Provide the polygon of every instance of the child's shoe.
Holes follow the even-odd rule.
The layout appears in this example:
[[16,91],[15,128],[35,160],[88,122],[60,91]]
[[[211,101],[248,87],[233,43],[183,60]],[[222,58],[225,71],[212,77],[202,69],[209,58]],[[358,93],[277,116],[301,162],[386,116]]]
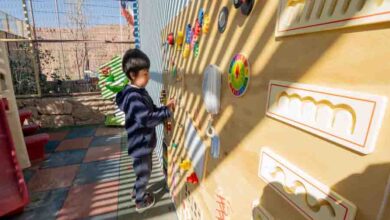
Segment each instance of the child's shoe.
[[145,193],[144,198],[144,199],[141,203],[137,204],[136,205],[136,211],[139,213],[141,213],[150,208],[154,206],[155,200],[154,195],[150,193]]

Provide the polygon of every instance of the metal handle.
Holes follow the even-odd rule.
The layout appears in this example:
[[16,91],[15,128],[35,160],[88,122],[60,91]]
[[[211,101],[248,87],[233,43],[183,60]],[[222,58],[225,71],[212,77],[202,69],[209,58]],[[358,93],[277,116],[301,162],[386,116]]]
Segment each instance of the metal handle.
[[212,125],[213,119],[211,116],[211,119],[209,121],[206,132],[206,135],[211,138],[215,136],[216,134],[214,127]]

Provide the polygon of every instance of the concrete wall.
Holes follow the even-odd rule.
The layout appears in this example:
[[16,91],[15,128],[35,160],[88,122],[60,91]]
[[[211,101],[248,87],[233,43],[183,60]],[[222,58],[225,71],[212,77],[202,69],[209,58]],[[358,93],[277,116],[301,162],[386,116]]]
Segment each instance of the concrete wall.
[[[379,95],[386,97],[390,97],[390,65],[388,52],[390,33],[389,24],[385,23],[307,34],[276,39],[274,35],[279,1],[257,1],[251,14],[247,17],[234,8],[230,0],[219,1],[193,1],[164,29],[163,37],[169,33],[184,29],[185,25],[189,23],[194,24],[199,9],[204,8],[211,17],[210,34],[201,36],[200,45],[200,55],[196,59],[192,54],[187,60],[183,59],[180,51],[175,52],[174,58],[180,71],[184,77],[182,83],[176,83],[168,74],[164,75],[164,82],[169,95],[183,92],[184,108],[175,114],[177,122],[174,126],[172,141],[182,140],[184,133],[178,124],[189,118],[194,121],[206,143],[211,144],[205,134],[208,116],[201,96],[203,72],[208,64],[217,64],[223,71],[222,84],[221,111],[214,124],[221,139],[221,157],[213,160],[206,151],[205,174],[204,179],[197,185],[186,183],[187,172],[181,172],[177,187],[179,192],[174,198],[179,211],[179,219],[184,219],[186,215],[194,215],[193,208],[198,210],[204,219],[234,219],[252,219],[252,201],[257,200],[276,219],[304,219],[306,218],[285,200],[268,184],[258,177],[260,152],[266,146],[351,202],[358,207],[356,220],[389,219],[390,205],[385,201],[389,198],[390,150],[390,108],[386,109],[374,152],[368,155],[363,155],[347,149],[340,145],[266,116],[265,112],[268,92],[269,80],[278,80],[303,83]],[[245,53],[249,60],[251,71],[249,88],[243,97],[237,98],[232,95],[227,85],[227,74],[230,62],[236,53]],[[169,157],[169,181],[172,189],[172,174],[174,169],[184,158],[188,157],[183,141],[179,141],[179,148],[170,148]],[[228,26],[222,35],[217,30],[218,11],[225,5],[229,8]],[[222,195],[225,199],[222,207],[218,195]],[[381,213],[384,209],[385,217],[381,219]],[[186,187],[191,192],[190,196],[185,191]],[[167,13],[161,8],[159,13]]]
[[[83,61],[85,53],[84,43],[62,43],[63,51],[60,43],[40,43],[38,48],[40,51],[41,70],[48,78],[48,80],[51,80],[51,74],[55,73],[64,78],[65,73],[72,79],[84,79],[84,71]],[[85,45],[88,53],[89,69],[85,70],[98,71],[99,66],[100,66],[115,56],[121,55],[129,48],[129,44],[116,44],[92,42],[89,42]],[[126,24],[122,26],[122,31],[120,25],[100,25],[90,28],[88,28],[84,31],[88,40],[97,40],[104,41],[104,40],[116,42],[121,41],[134,41],[133,32],[133,27]],[[78,39],[78,38],[83,32],[70,29],[37,28],[36,32],[38,38],[47,39],[58,39],[61,31],[61,39],[68,40]]]
[[70,96],[50,97],[37,98],[19,99],[17,101],[18,108],[32,111],[33,115],[31,121],[45,128],[52,128],[66,126],[84,125],[93,124],[100,124],[104,123],[105,115],[110,114],[114,114],[116,107],[113,101],[102,99],[100,92],[94,93],[85,93],[75,94]]

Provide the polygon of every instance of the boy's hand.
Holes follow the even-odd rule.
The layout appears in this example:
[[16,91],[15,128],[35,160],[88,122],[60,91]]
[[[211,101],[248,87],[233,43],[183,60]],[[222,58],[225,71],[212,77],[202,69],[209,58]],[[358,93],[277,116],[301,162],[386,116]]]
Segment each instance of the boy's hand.
[[176,102],[176,100],[172,98],[167,102],[166,106],[167,106],[173,113],[175,108]]

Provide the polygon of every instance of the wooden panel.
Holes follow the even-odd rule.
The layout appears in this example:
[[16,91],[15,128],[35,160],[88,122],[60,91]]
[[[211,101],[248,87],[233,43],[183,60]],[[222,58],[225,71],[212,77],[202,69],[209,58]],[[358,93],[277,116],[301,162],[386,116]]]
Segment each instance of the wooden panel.
[[277,25],[276,30],[276,36],[284,36],[298,34],[328,30],[381,22],[390,21],[390,1],[386,0],[280,0]]
[[[173,171],[172,163],[180,164],[183,159],[189,158],[184,145],[187,115],[182,112],[187,111],[200,136],[204,135],[207,128],[208,115],[202,99],[202,86],[204,69],[210,64],[218,65],[223,72],[222,78],[220,114],[213,121],[221,141],[220,159],[213,159],[206,154],[205,172],[201,181],[198,185],[187,184],[194,189],[193,193],[202,212],[203,219],[215,219],[216,203],[214,195],[218,187],[223,188],[226,196],[230,199],[232,211],[229,219],[252,219],[252,203],[255,197],[259,198],[262,206],[276,219],[306,219],[291,206],[268,185],[258,177],[258,155],[262,146],[271,146],[274,151],[279,153],[305,171],[339,193],[359,207],[356,218],[360,220],[375,220],[382,200],[388,172],[390,153],[388,132],[390,127],[388,108],[376,144],[374,153],[364,156],[354,153],[332,142],[292,127],[266,116],[265,112],[270,79],[304,83],[386,96],[390,94],[388,73],[390,69],[388,54],[390,31],[385,24],[305,35],[276,40],[274,34],[279,1],[256,1],[250,16],[242,16],[241,12],[233,7],[230,0],[222,1],[193,1],[163,30],[162,37],[164,41],[170,32],[184,31],[187,24],[194,24],[201,7],[210,15],[210,33],[201,37],[198,57],[191,55],[186,59],[182,59],[182,52],[171,47],[173,58],[178,70],[177,79],[173,78],[169,72],[171,68],[163,74],[165,87],[169,98],[174,95],[182,108],[176,110],[171,134],[165,136],[167,144],[178,143],[177,147],[169,147],[169,169],[171,182]],[[227,75],[231,59],[238,53],[246,54],[251,66],[251,85],[243,98],[235,98],[229,90]],[[229,9],[229,22],[225,32],[221,35],[217,29],[218,12],[226,5]],[[177,190],[184,191],[185,176],[178,178]],[[182,198],[179,194],[176,198],[176,207],[180,210]],[[211,144],[205,139],[207,147]]]
[[336,89],[304,84],[275,81],[271,81],[269,87],[267,110],[267,115],[310,132],[327,139],[364,154],[370,153],[374,151],[376,141],[382,122],[385,110],[387,99],[384,97]]
[[331,190],[327,187],[287,161],[283,158],[266,148],[261,151],[261,161],[259,167],[259,176],[266,182],[285,199],[308,219],[325,220],[333,219],[342,220],[351,220],[355,218],[357,208],[350,202]]

